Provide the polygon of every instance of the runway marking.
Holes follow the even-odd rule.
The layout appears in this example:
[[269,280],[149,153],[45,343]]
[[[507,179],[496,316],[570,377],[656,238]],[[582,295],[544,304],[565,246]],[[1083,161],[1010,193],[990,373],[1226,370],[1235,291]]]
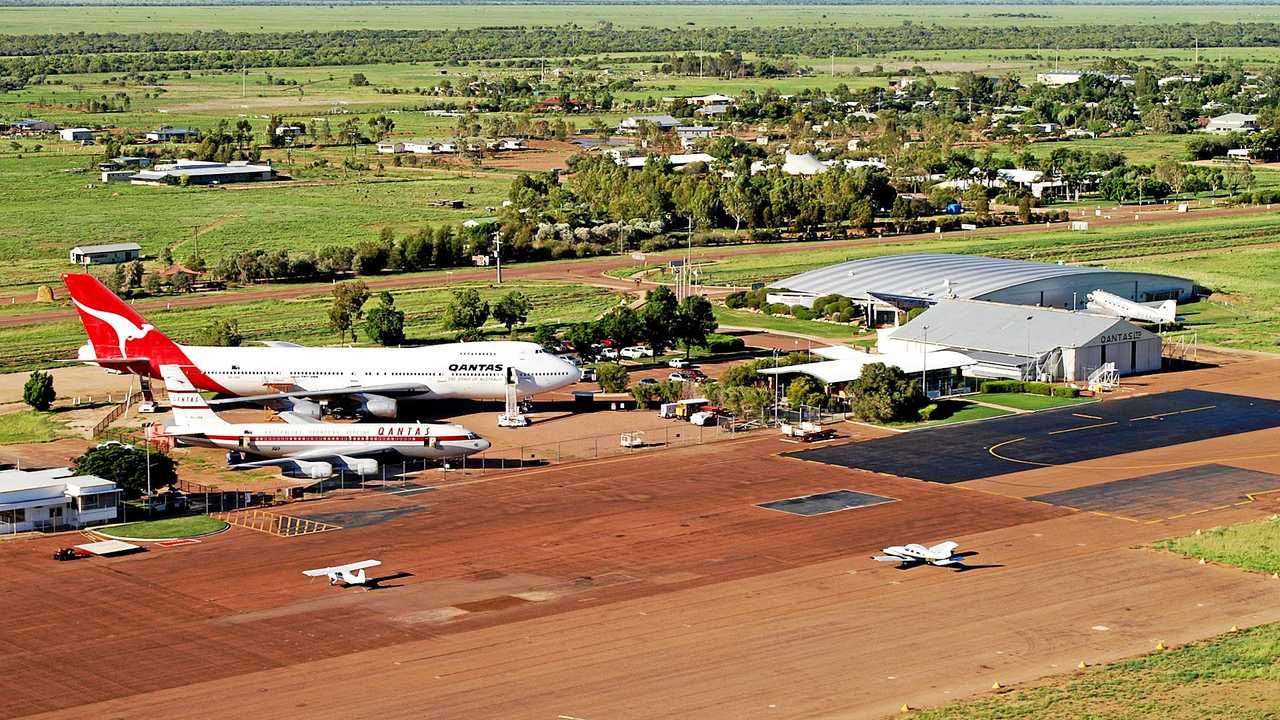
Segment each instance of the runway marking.
[[1216,408],[1216,405],[1209,405],[1182,410],[1130,418],[1130,422],[1134,422],[1142,420],[1158,419],[1159,418],[1181,414],[1197,412]]
[[1106,427],[1118,424],[1116,421],[1111,421],[1076,427],[1057,430],[1048,432],[1048,435],[1053,435],[1097,428]]
[[1073,416],[1082,418],[1086,419],[1097,420],[1101,420],[1103,417],[1096,416],[1080,413],[1072,413]]

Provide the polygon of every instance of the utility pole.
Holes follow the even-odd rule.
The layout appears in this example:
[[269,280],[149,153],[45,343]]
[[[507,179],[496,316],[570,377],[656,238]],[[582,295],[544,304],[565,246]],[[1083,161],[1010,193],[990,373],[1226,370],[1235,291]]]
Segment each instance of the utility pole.
[[927,383],[927,338],[928,324],[922,327],[923,332],[922,345],[922,369],[921,374],[922,388],[922,392],[926,399],[928,398]]
[[495,233],[494,240],[494,248],[493,255],[495,259],[496,267],[496,281],[499,286],[502,282],[501,253],[502,242],[500,233]]

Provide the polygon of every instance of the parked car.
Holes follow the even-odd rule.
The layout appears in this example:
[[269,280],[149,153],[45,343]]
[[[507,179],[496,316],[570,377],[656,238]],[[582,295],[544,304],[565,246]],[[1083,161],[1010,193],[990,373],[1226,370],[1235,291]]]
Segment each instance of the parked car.
[[638,384],[641,385],[656,385],[660,382],[655,378],[649,377],[639,379]]
[[690,415],[689,422],[694,425],[701,426],[709,426],[715,424],[716,413],[709,411],[699,411]]
[[620,353],[621,357],[629,359],[637,359],[654,356],[652,349],[644,346],[630,346],[622,349]]
[[701,370],[691,368],[683,371],[686,377],[699,382],[707,380],[707,375]]
[[691,365],[690,361],[682,358],[676,358],[668,361],[668,367],[679,369],[687,368]]
[[581,369],[581,380],[586,381],[593,382],[597,380],[597,370],[593,367],[585,367]]
[[137,404],[137,412],[149,414],[158,412],[157,404],[153,401],[145,400]]
[[599,358],[610,360],[615,360],[619,358],[619,351],[613,348],[608,347],[600,349]]
[[668,374],[668,380],[675,382],[684,382],[693,379],[692,375],[684,371],[679,371]]

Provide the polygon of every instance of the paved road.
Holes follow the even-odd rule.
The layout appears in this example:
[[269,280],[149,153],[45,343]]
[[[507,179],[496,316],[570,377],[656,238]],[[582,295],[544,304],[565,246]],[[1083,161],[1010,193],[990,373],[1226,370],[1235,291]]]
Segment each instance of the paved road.
[[[523,280],[572,282],[625,291],[655,286],[650,281],[641,284],[607,276],[608,271],[635,265],[629,256],[609,256],[575,260],[508,265],[503,271],[504,280]],[[275,285],[224,292],[144,300],[134,304],[139,311],[173,307],[198,307],[276,299],[291,299],[323,292],[324,283],[304,283],[295,285]],[[1174,205],[1146,206],[1136,217],[1133,208],[1102,208],[1110,217],[1086,218],[1094,227],[1154,221],[1200,221],[1216,217],[1261,214],[1271,212],[1268,206],[1256,206],[1199,210],[1191,213],[1178,213]],[[450,271],[363,278],[372,291],[447,285],[459,282],[493,280],[496,272],[490,268],[467,268]],[[739,245],[720,248],[700,248],[696,256],[705,261],[745,256],[792,252],[797,249],[793,242],[759,245]],[[934,233],[910,234],[825,241],[819,246],[823,249],[850,248],[881,244],[898,244],[937,239]],[[75,315],[68,307],[0,318],[0,328],[72,319]],[[986,228],[981,231],[985,236],[1044,231],[1043,224]],[[659,263],[684,256],[681,250],[648,254],[652,261]],[[713,296],[729,293],[733,288],[707,286],[706,291]],[[1064,229],[1065,223],[1054,223],[1053,228]]]

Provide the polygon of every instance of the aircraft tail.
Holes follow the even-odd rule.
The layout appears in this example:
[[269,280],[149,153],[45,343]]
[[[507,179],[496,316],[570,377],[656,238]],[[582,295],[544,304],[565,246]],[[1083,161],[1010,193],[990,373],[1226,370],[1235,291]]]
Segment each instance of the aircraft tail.
[[86,273],[66,273],[62,277],[88,336],[96,358],[107,360],[136,359],[149,359],[153,367],[161,363],[186,363],[185,354],[179,346],[152,325],[93,276]]
[[162,365],[160,369],[165,385],[175,424],[179,426],[196,426],[208,424],[226,424],[211,409],[207,402],[196,390],[181,367],[174,365]]

